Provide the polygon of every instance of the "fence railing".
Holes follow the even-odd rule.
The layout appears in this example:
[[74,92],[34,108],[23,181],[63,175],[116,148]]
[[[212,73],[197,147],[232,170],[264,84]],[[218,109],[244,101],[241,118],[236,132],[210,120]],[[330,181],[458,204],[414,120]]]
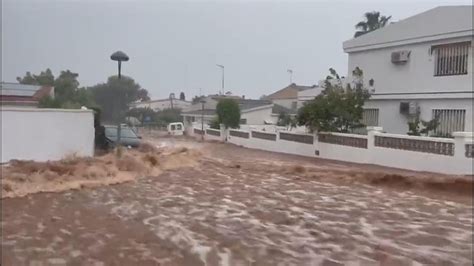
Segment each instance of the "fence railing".
[[200,129],[194,128],[194,134],[203,135],[204,131]]
[[276,134],[271,133],[267,133],[255,131],[251,131],[252,137],[253,138],[266,139],[264,140],[276,141]]
[[229,130],[229,135],[235,137],[244,138],[248,139],[250,136],[249,132],[245,132],[233,130]]
[[294,134],[290,133],[280,132],[280,139],[283,140],[296,142],[308,144],[314,144],[314,136],[312,135],[310,135]]
[[221,136],[221,134],[220,130],[210,129],[206,129],[206,134],[219,137]]
[[318,141],[320,142],[339,145],[348,146],[367,149],[368,145],[367,142],[367,138],[361,137],[342,136],[329,133],[319,133],[318,136]]
[[468,158],[474,158],[474,144],[466,144],[465,147],[465,156]]
[[436,154],[451,156],[455,155],[454,154],[454,143],[448,142],[444,142],[432,140],[426,140],[416,139],[402,138],[383,136],[375,136],[375,141],[374,145],[379,147],[404,150]]

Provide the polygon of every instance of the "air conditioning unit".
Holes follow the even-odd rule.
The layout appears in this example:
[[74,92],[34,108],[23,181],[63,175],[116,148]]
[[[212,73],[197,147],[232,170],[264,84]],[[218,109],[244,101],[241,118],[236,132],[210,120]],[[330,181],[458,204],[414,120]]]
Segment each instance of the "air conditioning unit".
[[400,51],[392,52],[391,55],[391,62],[395,64],[399,64],[408,62],[409,58],[411,52],[409,51],[403,50],[405,51]]
[[409,115],[412,116],[417,114],[419,110],[419,107],[417,102],[400,102],[400,113],[405,115]]

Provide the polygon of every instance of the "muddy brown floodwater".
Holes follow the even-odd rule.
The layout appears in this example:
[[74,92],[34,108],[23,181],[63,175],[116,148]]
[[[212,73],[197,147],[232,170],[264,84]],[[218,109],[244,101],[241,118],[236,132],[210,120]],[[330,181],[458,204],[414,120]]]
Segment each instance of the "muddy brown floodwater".
[[[166,170],[159,176],[146,176],[120,184],[53,193],[40,193],[2,200],[2,265],[426,265],[472,265],[473,223],[471,184],[466,180],[450,181],[451,177],[299,157],[246,149],[226,144],[193,142],[185,139],[154,139],[154,144],[162,146],[186,146],[200,151],[202,158],[197,166]],[[434,185],[425,181],[432,179],[440,181]]]

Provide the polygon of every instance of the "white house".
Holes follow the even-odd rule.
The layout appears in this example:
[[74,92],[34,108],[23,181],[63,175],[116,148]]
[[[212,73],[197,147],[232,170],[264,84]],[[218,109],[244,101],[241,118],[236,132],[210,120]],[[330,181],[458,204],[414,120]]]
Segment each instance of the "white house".
[[298,109],[302,107],[305,102],[312,100],[317,96],[320,94],[323,89],[321,86],[313,86],[312,88],[304,90],[301,90],[297,92],[297,107]]
[[241,111],[241,124],[254,125],[262,125],[269,122],[273,122],[274,118],[272,116],[273,103],[271,101],[246,99],[236,96],[212,95],[204,98],[204,107],[202,103],[196,103],[190,106],[187,111],[181,113],[186,127],[187,127],[193,124],[200,124],[203,117],[206,127],[216,116],[216,106],[220,99],[229,98],[235,99],[238,103]]
[[191,106],[191,102],[173,98],[167,98],[163,99],[153,100],[147,101],[134,103],[132,106],[136,108],[149,108],[154,110],[155,111],[159,111],[172,108],[177,109],[186,110]]
[[473,131],[472,125],[473,93],[473,61],[472,52],[474,31],[473,30],[473,6],[445,6],[435,8],[389,25],[383,28],[344,42],[343,49],[349,54],[348,67],[349,74],[357,67],[363,70],[365,83],[369,83],[372,92],[372,96],[365,106],[366,110],[365,119],[372,125],[382,126],[387,132],[404,133],[408,131],[407,123],[418,111],[422,120],[429,120],[435,117],[439,117],[440,125],[434,134],[441,135],[448,135],[456,131]]
[[299,101],[298,95],[302,92],[308,90],[316,88],[316,85],[310,86],[304,86],[293,83],[286,87],[275,92],[265,97],[266,100],[270,100],[275,104],[277,104],[291,110],[296,111],[300,107],[298,103]]

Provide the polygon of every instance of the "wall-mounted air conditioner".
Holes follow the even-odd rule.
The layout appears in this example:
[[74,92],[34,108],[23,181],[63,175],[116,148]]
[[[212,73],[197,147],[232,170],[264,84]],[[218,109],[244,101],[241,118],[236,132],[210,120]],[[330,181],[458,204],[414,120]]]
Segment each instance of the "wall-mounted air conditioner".
[[403,50],[405,51],[400,51],[392,52],[391,55],[391,62],[395,64],[400,64],[408,62],[409,60],[410,55],[411,51]]
[[419,110],[419,107],[417,102],[400,102],[400,112],[401,114],[413,116],[417,114]]

